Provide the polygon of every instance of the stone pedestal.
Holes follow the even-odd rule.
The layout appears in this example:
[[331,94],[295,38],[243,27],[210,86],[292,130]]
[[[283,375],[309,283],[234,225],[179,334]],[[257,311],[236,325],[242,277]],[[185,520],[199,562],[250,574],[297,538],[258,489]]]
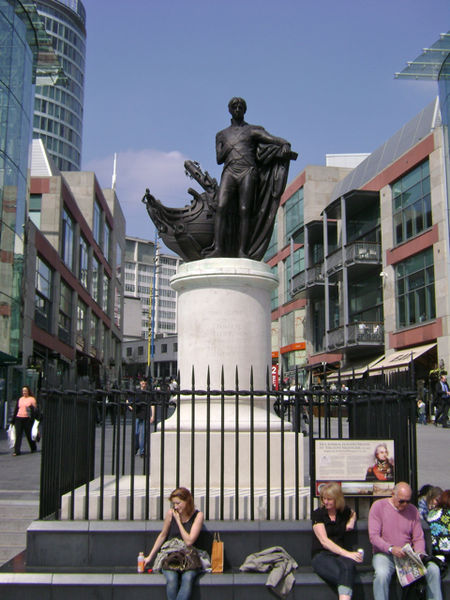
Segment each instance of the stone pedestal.
[[210,370],[210,389],[220,389],[222,366],[224,369],[225,389],[235,389],[235,371],[238,367],[240,388],[248,389],[250,378],[250,368],[253,367],[254,389],[266,390],[266,374],[271,365],[271,293],[278,283],[276,277],[265,263],[246,259],[216,258],[192,262],[181,265],[177,274],[171,279],[171,285],[178,293],[178,366],[180,373],[182,389],[190,389],[192,384],[192,369],[195,369],[195,389],[206,389],[208,366]]
[[[304,477],[303,462],[303,436],[300,432],[297,438],[294,432],[269,432],[257,432],[252,436],[248,433],[225,432],[223,438],[219,432],[211,432],[208,446],[206,432],[195,433],[194,442],[190,433],[183,432],[178,435],[174,432],[165,433],[164,447],[161,446],[162,435],[157,432],[151,435],[151,465],[150,470],[152,486],[158,488],[161,483],[161,454],[164,453],[164,487],[175,488],[177,480],[177,467],[179,469],[181,484],[189,486],[191,479],[191,464],[194,471],[194,487],[204,488],[209,476],[209,487],[216,489],[223,485],[228,494],[235,492],[236,480],[240,488],[265,490],[268,484],[271,490],[279,490],[283,487],[296,489],[296,469],[300,486],[303,486]],[[207,459],[209,459],[209,474]],[[282,480],[282,466],[284,471]],[[253,456],[253,469],[251,468]]]
[[[210,388],[212,392],[208,406],[206,396],[197,393],[195,399],[195,420],[193,424],[191,397],[187,395],[180,397],[180,431],[191,431],[195,424],[195,432],[221,429],[222,419],[221,397],[216,393],[222,387],[222,368],[224,389],[230,391],[225,395],[223,414],[225,431],[234,431],[237,423],[239,431],[249,431],[251,427],[251,397],[240,393],[238,403],[233,392],[236,388],[236,369],[240,390],[249,390],[251,369],[253,369],[253,389],[263,391],[267,390],[267,375],[271,366],[271,294],[277,283],[277,279],[266,264],[248,259],[216,258],[182,264],[177,274],[171,281],[171,285],[178,293],[178,366],[180,374],[180,389],[187,390],[192,388],[192,374],[195,374],[194,384],[195,390],[206,390],[208,369],[210,374]],[[253,399],[253,427],[255,431],[266,431],[268,424],[272,430],[280,429],[280,420],[270,407],[269,420],[267,418],[267,396],[255,395]],[[166,431],[177,430],[178,418],[175,413],[165,424]],[[269,406],[272,407],[273,399],[269,399]]]

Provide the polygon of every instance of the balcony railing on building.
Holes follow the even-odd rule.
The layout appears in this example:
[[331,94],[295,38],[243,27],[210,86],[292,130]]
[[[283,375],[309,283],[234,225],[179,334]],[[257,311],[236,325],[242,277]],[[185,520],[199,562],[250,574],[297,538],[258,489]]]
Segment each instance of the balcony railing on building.
[[344,327],[339,327],[328,332],[328,349],[331,350],[343,347],[345,342],[345,338]]
[[347,344],[370,345],[382,345],[384,342],[384,329],[382,323],[361,322],[359,323],[354,323],[347,326]]
[[337,271],[342,268],[343,264],[343,254],[342,249],[338,249],[327,257],[327,274],[331,274]]
[[381,244],[373,242],[363,242],[359,241],[351,244],[346,247],[345,260],[346,265],[359,264],[363,263],[368,264],[377,264],[381,263]]
[[324,267],[322,262],[313,266],[297,274],[292,278],[293,286],[293,292],[294,294],[307,289],[317,286],[323,287],[325,281],[324,272]]
[[[343,348],[352,345],[381,346],[384,342],[384,330],[382,322],[357,322],[328,331],[328,351]],[[345,332],[347,333],[346,339]]]

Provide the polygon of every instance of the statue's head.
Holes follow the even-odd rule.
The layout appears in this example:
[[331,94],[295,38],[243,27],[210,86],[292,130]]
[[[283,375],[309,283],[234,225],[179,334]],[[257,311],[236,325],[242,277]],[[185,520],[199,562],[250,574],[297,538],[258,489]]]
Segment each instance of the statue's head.
[[234,97],[229,101],[228,105],[228,109],[231,115],[234,117],[236,112],[241,114],[242,116],[246,113],[247,109],[246,101],[242,98],[238,97]]

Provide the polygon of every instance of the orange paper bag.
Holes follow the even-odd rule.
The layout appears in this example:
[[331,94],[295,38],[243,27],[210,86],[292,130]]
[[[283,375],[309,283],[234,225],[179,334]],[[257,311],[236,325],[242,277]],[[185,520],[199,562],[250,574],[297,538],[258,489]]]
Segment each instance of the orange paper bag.
[[213,539],[211,557],[211,565],[212,573],[223,573],[224,563],[224,543],[220,539],[220,534],[216,532]]

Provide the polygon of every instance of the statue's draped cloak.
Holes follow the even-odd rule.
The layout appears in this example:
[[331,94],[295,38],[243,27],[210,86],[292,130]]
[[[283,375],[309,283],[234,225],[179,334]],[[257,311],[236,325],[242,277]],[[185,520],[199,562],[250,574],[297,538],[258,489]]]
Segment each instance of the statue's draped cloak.
[[290,161],[290,157],[283,157],[282,149],[279,145],[271,144],[259,144],[257,149],[258,177],[258,187],[252,212],[252,222],[250,228],[251,233],[249,245],[247,251],[249,258],[256,260],[262,260],[270,241],[281,196],[285,188],[287,181]]

